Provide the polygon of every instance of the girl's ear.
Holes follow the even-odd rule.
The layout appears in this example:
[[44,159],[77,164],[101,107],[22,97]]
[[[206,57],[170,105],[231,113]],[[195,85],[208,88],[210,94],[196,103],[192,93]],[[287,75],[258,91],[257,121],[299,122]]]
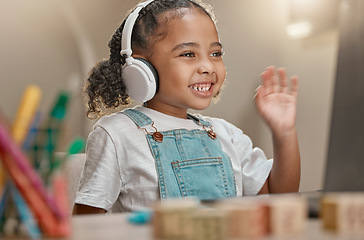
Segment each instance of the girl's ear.
[[145,60],[149,61],[149,58],[147,53],[139,48],[134,48],[133,50],[132,57],[135,58],[141,58]]
[[132,55],[133,58],[141,58],[147,60],[148,60],[147,57],[142,54],[134,53]]

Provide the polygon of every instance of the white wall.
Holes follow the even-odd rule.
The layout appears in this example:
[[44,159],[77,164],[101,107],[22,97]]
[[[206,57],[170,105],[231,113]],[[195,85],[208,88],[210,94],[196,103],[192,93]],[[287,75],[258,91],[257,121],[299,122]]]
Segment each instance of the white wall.
[[[288,22],[288,0],[205,0],[214,7],[222,40],[226,54],[224,58],[228,72],[227,81],[220,101],[203,112],[212,116],[222,117],[238,126],[251,137],[255,145],[264,149],[268,157],[272,156],[271,136],[267,128],[257,114],[253,102],[254,90],[259,84],[259,75],[267,65],[285,66],[290,74],[297,74],[300,78],[300,89],[297,124],[302,158],[302,174],[301,191],[321,189],[324,171],[331,110],[331,105],[336,65],[336,55],[338,44],[338,32],[334,30],[315,35],[307,39],[291,40],[285,35],[285,27]],[[80,31],[81,36],[75,34],[75,28],[69,26],[61,7],[54,1],[32,0],[3,0],[0,4],[0,14],[3,18],[0,22],[1,39],[0,44],[0,107],[10,121],[14,118],[24,87],[30,83],[38,84],[44,91],[43,100],[40,107],[44,111],[49,109],[58,90],[65,86],[77,93],[80,87],[79,79],[85,77],[91,58],[100,59],[108,56],[107,42],[129,8],[136,4],[137,0],[64,0],[71,8]],[[84,118],[84,107],[79,95],[75,95],[69,117],[69,135],[86,135],[92,123]],[[80,57],[80,46],[76,40],[86,36],[83,54]]]

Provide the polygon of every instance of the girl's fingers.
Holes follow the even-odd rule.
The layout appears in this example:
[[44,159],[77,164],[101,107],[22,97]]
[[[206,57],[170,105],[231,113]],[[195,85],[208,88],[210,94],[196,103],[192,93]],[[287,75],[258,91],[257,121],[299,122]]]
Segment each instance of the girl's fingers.
[[267,67],[265,71],[261,74],[262,86],[264,87],[266,95],[267,94],[269,94],[275,91],[275,86],[274,71],[274,67],[272,66],[268,67]]
[[291,94],[295,96],[299,95],[298,94],[298,77],[296,76],[292,76],[291,79],[292,86],[291,87]]
[[297,95],[298,93],[298,77],[296,76],[291,77],[291,90],[289,90],[289,84],[287,76],[286,69],[284,68],[278,68],[276,71],[274,66],[270,66],[266,68],[266,69],[261,75],[262,84],[261,86],[261,90],[265,89],[264,90],[264,95],[266,95],[277,92],[290,93],[288,94]]
[[260,85],[256,88],[255,93],[255,94],[253,98],[254,99],[255,99],[259,93],[260,89],[261,89],[261,85]]
[[280,85],[279,81],[277,77],[276,71],[274,66],[270,67],[271,76],[273,84],[273,92],[278,92],[280,89]]
[[286,72],[287,71],[283,68],[279,68],[278,70],[277,68],[277,72],[280,80],[280,91],[284,93],[288,93],[288,82]]

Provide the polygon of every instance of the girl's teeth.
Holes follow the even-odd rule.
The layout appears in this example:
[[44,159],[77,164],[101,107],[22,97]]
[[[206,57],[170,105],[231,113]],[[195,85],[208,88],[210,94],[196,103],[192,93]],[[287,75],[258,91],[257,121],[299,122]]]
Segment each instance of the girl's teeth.
[[211,86],[211,84],[197,84],[199,85],[194,85],[190,87],[194,89],[194,90],[204,92],[209,90]]

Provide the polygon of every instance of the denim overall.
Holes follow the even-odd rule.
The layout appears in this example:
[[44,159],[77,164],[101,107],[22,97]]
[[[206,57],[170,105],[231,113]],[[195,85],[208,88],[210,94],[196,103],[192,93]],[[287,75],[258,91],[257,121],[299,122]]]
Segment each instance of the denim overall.
[[[150,133],[146,134],[147,140],[154,158],[159,182],[160,197],[162,200],[176,198],[197,198],[203,200],[224,198],[236,196],[236,186],[230,158],[224,152],[218,139],[213,139],[203,130],[195,130],[177,129],[175,130],[161,132],[163,140],[157,139]],[[127,109],[122,112],[131,119],[140,128],[146,131],[144,127],[149,126],[154,123],[148,116],[134,109]],[[189,115],[196,123],[210,128],[210,123]],[[159,134],[156,129],[155,133]]]

